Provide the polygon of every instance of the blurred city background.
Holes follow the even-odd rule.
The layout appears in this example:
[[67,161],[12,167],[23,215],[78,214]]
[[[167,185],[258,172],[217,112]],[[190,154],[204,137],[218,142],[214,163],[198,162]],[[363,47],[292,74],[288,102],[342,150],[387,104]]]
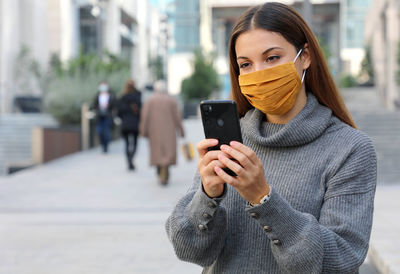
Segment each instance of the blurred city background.
[[[148,165],[147,141],[140,137],[136,159],[137,170],[133,173],[126,170],[123,159],[123,145],[119,137],[118,120],[113,126],[113,140],[109,155],[100,154],[90,106],[100,81],[107,81],[117,97],[121,95],[123,84],[131,77],[145,100],[153,93],[153,83],[159,79],[166,79],[169,94],[178,100],[187,133],[186,140],[195,143],[204,137],[198,115],[198,105],[201,100],[228,98],[230,89],[227,50],[230,33],[238,18],[248,7],[266,2],[257,0],[0,0],[0,216],[0,273],[200,273],[199,267],[177,261],[163,229],[163,222],[180,195],[184,194],[196,169],[195,161],[187,161],[180,155],[177,166],[172,169],[172,182],[163,189],[156,181],[154,172]],[[400,207],[396,194],[400,194],[400,17],[400,0],[281,0],[301,13],[318,38],[333,76],[342,93],[358,127],[372,138],[378,154],[378,186],[374,224],[370,251],[361,273],[400,273],[400,237],[395,233],[400,227],[400,223],[393,221]]]

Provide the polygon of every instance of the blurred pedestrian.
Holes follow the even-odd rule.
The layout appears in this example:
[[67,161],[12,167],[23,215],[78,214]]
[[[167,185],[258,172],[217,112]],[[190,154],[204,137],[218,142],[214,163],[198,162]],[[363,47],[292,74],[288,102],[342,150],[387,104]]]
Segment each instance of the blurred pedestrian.
[[184,136],[184,131],[177,103],[175,99],[167,94],[166,83],[161,80],[157,80],[154,85],[154,92],[144,104],[142,109],[140,127],[140,134],[149,139],[150,153],[150,165],[156,167],[159,178],[162,185],[166,185],[168,183],[169,175],[169,166],[176,164],[177,136],[177,130],[183,138]]
[[94,99],[92,106],[96,113],[96,129],[103,152],[106,153],[108,152],[108,145],[110,141],[111,137],[111,129],[113,122],[113,116],[115,111],[116,103],[116,99],[114,94],[110,90],[109,86],[107,82],[104,81],[99,84],[98,88],[98,92]]
[[142,104],[141,99],[141,92],[136,89],[134,81],[131,79],[126,82],[123,90],[122,95],[118,102],[118,115],[121,119],[121,134],[125,142],[125,151],[129,170],[134,170],[135,166],[133,160],[137,147],[137,143],[139,128],[140,113]]
[[[207,150],[219,143],[217,139],[204,139],[197,144],[199,156],[198,170],[192,186],[177,204],[166,224],[167,233],[179,258],[205,267],[202,273],[357,273],[367,254],[372,222],[377,173],[377,161],[373,144],[366,134],[356,129],[353,121],[330,74],[324,56],[316,38],[307,24],[293,8],[276,2],[269,2],[249,9],[241,16],[233,29],[229,44],[230,70],[232,98],[237,103],[244,143],[234,142],[221,146],[221,150]],[[230,169],[238,175],[232,176],[223,171],[224,166]]]

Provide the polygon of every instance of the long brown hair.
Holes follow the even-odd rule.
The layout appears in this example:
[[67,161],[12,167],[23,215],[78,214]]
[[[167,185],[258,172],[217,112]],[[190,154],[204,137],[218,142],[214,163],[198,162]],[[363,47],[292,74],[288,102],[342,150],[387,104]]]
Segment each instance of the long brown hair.
[[236,59],[235,43],[239,35],[249,30],[257,28],[279,33],[299,51],[307,44],[309,50],[311,63],[307,71],[305,78],[306,89],[314,94],[320,103],[331,109],[334,115],[347,124],[356,128],[353,120],[346,106],[330,73],[321,49],[313,33],[307,24],[297,12],[292,8],[283,4],[275,2],[269,2],[262,5],[256,6],[249,9],[240,17],[232,32],[229,43],[229,47],[231,90],[232,99],[237,103],[239,116],[243,116],[249,109],[253,108],[241,92],[238,81],[239,69]]
[[137,91],[135,85],[135,83],[133,79],[129,79],[125,84],[125,85],[122,91],[122,96],[127,94],[132,93]]

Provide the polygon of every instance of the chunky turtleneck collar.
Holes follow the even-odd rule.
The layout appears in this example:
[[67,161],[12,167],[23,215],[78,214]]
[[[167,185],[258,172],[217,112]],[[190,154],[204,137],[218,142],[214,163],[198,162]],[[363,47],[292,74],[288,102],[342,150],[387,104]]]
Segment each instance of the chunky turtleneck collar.
[[244,138],[261,145],[275,147],[285,147],[303,145],[311,142],[320,136],[329,126],[331,124],[332,112],[329,108],[320,105],[313,93],[307,92],[307,102],[305,106],[300,112],[299,114],[286,124],[274,124],[269,122],[263,121],[264,113],[257,109],[250,109],[241,120],[242,133]]

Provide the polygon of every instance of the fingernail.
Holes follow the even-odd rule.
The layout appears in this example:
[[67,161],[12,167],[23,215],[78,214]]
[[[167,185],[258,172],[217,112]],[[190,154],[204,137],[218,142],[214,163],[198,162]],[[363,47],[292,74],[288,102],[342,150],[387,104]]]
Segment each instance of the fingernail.
[[236,141],[231,141],[230,144],[231,146],[235,147],[239,145],[240,143]]

